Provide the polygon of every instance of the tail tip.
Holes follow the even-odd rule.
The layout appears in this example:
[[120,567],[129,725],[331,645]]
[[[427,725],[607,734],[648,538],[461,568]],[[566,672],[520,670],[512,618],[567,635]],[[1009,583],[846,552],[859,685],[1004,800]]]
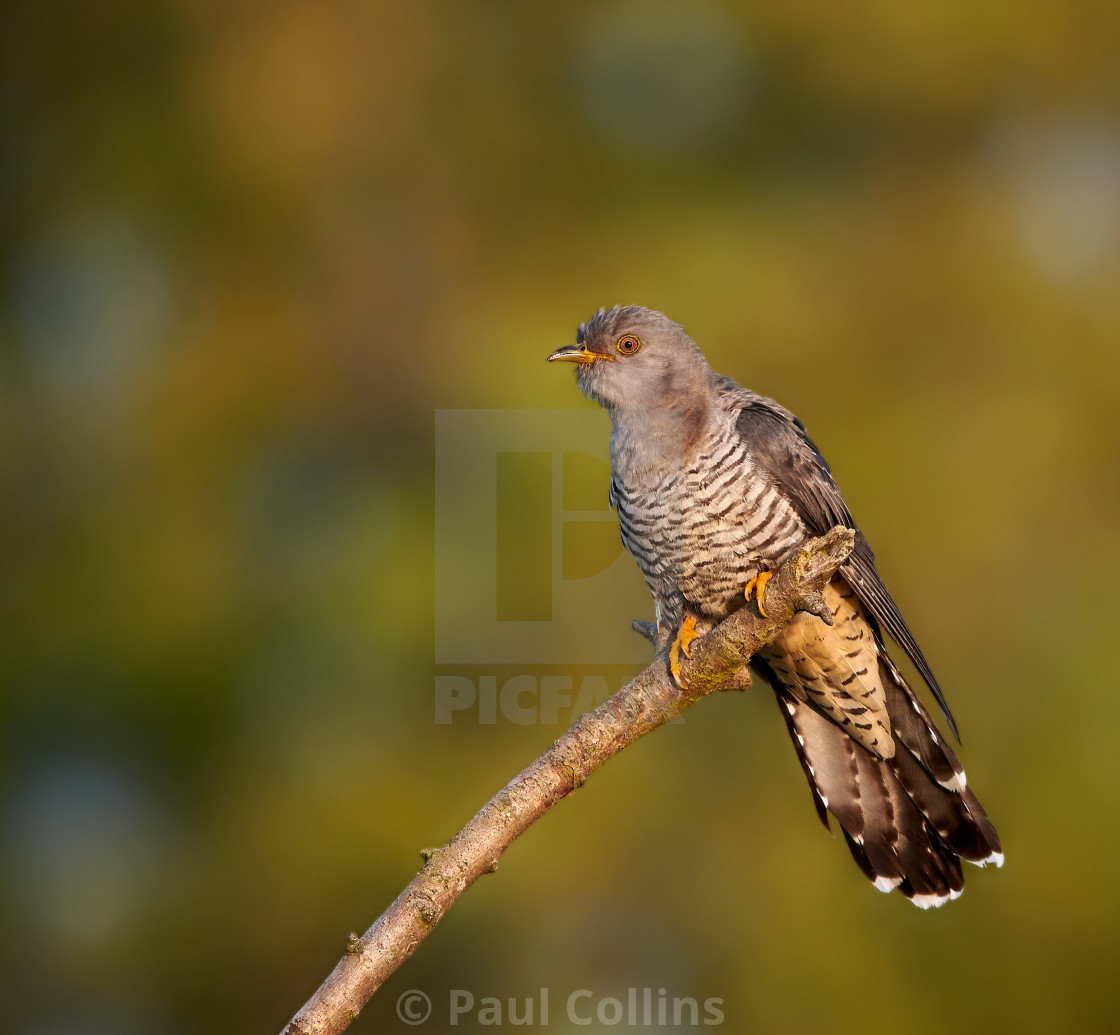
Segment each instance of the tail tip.
[[933,893],[919,894],[908,896],[910,902],[919,908],[925,910],[932,908],[938,908],[948,902],[959,898],[963,893],[963,887],[959,889],[952,889],[944,894]]
[[976,866],[981,867],[985,867],[989,865],[994,865],[997,869],[1003,867],[1005,858],[1003,852],[999,850],[993,850],[987,857],[973,861]]

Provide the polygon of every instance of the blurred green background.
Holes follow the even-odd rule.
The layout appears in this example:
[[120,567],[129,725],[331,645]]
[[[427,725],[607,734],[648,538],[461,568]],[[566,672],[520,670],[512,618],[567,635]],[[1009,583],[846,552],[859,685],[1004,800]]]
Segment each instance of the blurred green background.
[[[956,711],[970,779],[1001,831],[1009,861],[1001,872],[969,870],[964,899],[929,915],[870,889],[840,841],[823,833],[768,691],[710,700],[614,761],[514,846],[372,1002],[354,1030],[397,1029],[393,1003],[406,988],[428,992],[441,1031],[450,988],[506,998],[551,988],[555,1029],[570,990],[624,996],[629,986],[724,1001],[725,1031],[1115,1031],[1120,917],[1116,585],[1120,572],[1120,7],[1112,0],[987,5],[935,2],[452,3],[10,0],[0,18],[0,578],[6,1030],[39,1034],[277,1031],[419,866],[418,849],[442,842],[564,726],[433,722],[434,676],[509,672],[433,663],[434,412],[440,408],[583,407],[569,374],[542,363],[598,306],[639,301],[684,322],[717,369],[795,409],[824,449]],[[642,584],[632,565],[626,599],[601,601],[590,622],[628,624]],[[620,683],[638,666],[540,669]]]

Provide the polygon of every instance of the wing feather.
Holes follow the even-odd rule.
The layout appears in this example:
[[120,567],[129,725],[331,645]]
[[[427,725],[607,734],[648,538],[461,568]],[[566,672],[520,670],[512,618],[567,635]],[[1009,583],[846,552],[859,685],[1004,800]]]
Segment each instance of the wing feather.
[[959,739],[956,723],[930,667],[893,598],[878,573],[873,552],[851,515],[826,461],[798,418],[773,400],[744,391],[745,400],[736,422],[737,429],[748,445],[753,461],[769,474],[781,492],[793,503],[806,527],[815,535],[823,534],[838,524],[856,530],[855,549],[840,572],[870,613],[902,648],[931,690],[954,735]]

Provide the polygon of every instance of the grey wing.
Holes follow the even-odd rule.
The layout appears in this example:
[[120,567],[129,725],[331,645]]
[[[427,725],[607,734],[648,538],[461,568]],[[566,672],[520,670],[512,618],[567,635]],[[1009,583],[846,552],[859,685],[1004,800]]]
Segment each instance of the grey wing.
[[797,417],[774,401],[751,393],[743,393],[746,400],[737,419],[737,429],[747,443],[754,461],[771,476],[778,487],[793,503],[806,527],[817,536],[837,525],[843,525],[856,531],[855,548],[840,572],[868,610],[903,649],[929,687],[955,736],[959,739],[956,724],[941,690],[923,654],[900,611],[878,573],[873,552],[855,523],[831,474],[829,466]]

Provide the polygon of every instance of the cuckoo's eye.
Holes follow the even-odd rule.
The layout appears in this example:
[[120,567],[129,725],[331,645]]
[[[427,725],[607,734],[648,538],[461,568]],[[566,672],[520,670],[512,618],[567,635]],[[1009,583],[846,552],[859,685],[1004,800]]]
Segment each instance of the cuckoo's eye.
[[633,355],[640,349],[641,345],[640,339],[632,335],[624,335],[617,341],[617,348],[619,352],[625,355]]

